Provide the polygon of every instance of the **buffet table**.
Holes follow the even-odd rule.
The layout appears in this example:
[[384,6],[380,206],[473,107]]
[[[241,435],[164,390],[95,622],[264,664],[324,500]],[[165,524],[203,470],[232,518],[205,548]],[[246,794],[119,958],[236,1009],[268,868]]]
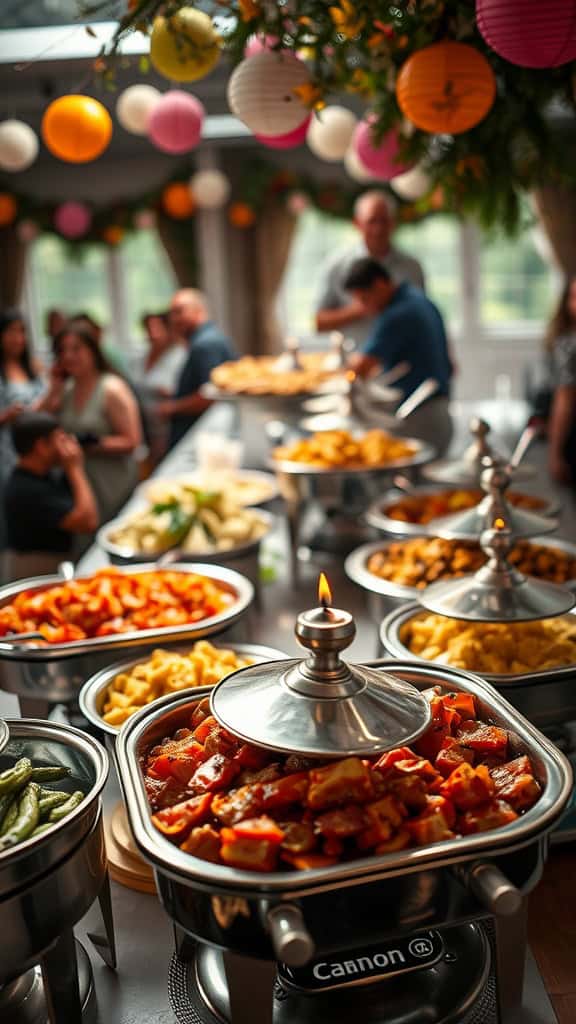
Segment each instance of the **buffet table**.
[[[94,971],[100,1021],[104,1024],[166,1024],[175,1020],[168,1002],[167,978],[174,942],[170,921],[154,895],[145,895],[112,883],[114,917],[118,950],[118,970],[114,973],[100,961],[86,935],[96,928],[94,906],[75,931],[90,955]],[[238,639],[276,646],[291,656],[300,653],[294,637],[294,620],[300,609],[313,605],[319,569],[328,573],[336,604],[349,610],[356,619],[357,636],[347,655],[352,662],[363,662],[377,655],[376,628],[368,613],[365,594],[345,576],[342,557],[316,554],[302,563],[298,584],[294,585],[290,576],[287,531],[284,519],[279,518],[278,526],[263,544],[263,561],[267,569],[262,607],[243,620]],[[194,466],[194,441],[199,430],[237,437],[240,425],[236,408],[225,402],[211,407],[199,426],[190,432],[156,470],[156,477],[169,477],[189,472]],[[465,442],[467,422],[472,411],[483,414],[493,423],[495,432],[512,444],[524,424],[525,410],[520,402],[504,410],[458,407],[454,450],[461,450]],[[530,957],[521,1024],[554,1024],[556,1019],[534,962]],[[242,428],[245,451],[244,466],[257,469],[266,468],[267,446],[263,422],[244,420]],[[576,540],[576,523],[573,497],[559,490],[563,504],[560,537]],[[81,573],[88,573],[108,563],[105,555],[95,546],[84,555],[79,567]],[[121,798],[116,773],[112,770],[105,792],[105,807],[109,814]],[[543,473],[529,489],[549,496],[553,489]],[[543,445],[535,445],[529,459],[544,468],[545,454]],[[12,699],[0,693],[0,715],[13,710]],[[126,507],[127,512],[134,506],[134,498]]]

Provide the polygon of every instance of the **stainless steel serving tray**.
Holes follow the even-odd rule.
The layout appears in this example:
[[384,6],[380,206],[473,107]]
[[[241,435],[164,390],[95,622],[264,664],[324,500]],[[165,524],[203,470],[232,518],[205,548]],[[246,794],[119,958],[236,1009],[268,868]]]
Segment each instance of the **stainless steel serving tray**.
[[300,872],[274,872],[260,875],[202,861],[181,851],[160,834],[153,826],[139,762],[142,754],[155,742],[176,730],[188,718],[193,707],[209,691],[183,696],[168,696],[133,716],[122,727],[116,746],[120,777],[132,831],[139,850],[161,875],[203,891],[237,892],[248,897],[265,894],[297,897],[329,890],[334,884],[342,887],[359,885],[384,878],[467,861],[486,855],[510,853],[526,845],[552,828],[568,801],[572,788],[572,770],[566,758],[487,683],[472,674],[442,667],[430,667],[414,661],[382,661],[369,663],[424,689],[437,684],[451,691],[458,690],[473,693],[478,701],[480,716],[508,729],[511,734],[511,746],[514,753],[528,753],[543,789],[542,797],[525,815],[501,829],[381,856],[365,857],[330,867]]
[[[417,498],[442,493],[455,493],[476,488],[470,487],[453,487],[428,484],[415,487],[409,492],[398,489],[391,489],[372,503],[365,514],[365,519],[369,525],[385,533],[402,537],[435,536],[435,518],[425,524],[407,522],[395,519],[388,515],[389,509],[404,499]],[[542,500],[542,508],[530,510],[546,517],[556,516],[560,509],[560,503],[556,500],[552,501],[542,498],[538,495],[533,496]],[[573,552],[576,556],[576,545]],[[482,493],[479,503],[484,496]]]
[[356,477],[367,476],[417,467],[429,462],[433,458],[435,451],[434,447],[414,438],[402,437],[401,439],[414,447],[414,455],[376,465],[370,465],[319,467],[303,462],[276,459],[272,457],[270,464],[278,473],[298,477],[326,478],[331,477]]
[[[101,716],[106,692],[109,685],[118,674],[126,672],[149,659],[145,657],[132,658],[117,662],[98,672],[88,679],[80,691],[79,698],[80,709],[89,722],[106,734],[115,738],[119,733],[121,727],[108,724]],[[283,652],[273,648],[257,644],[225,643],[221,646],[242,656],[250,658],[256,663],[279,660],[290,657]],[[169,653],[187,654],[190,650],[190,644],[171,648]],[[177,691],[181,693],[186,692],[193,697],[200,689],[210,691],[213,687],[192,687],[185,691]]]
[[[42,644],[40,640],[19,641],[17,635],[0,639],[0,660],[31,661],[49,662],[138,646],[142,647],[184,640],[194,640],[209,636],[228,628],[240,618],[253,600],[254,588],[250,581],[232,569],[205,563],[174,563],[168,571],[202,575],[216,581],[232,594],[238,595],[235,603],[220,613],[197,622],[178,626],[142,630],[57,644]],[[0,588],[0,608],[11,602],[22,592],[28,590],[40,591],[63,584],[63,577],[55,575],[36,577],[18,581]],[[157,572],[159,567],[152,563],[143,563],[135,571],[131,566],[126,568],[126,574]],[[90,578],[91,574],[78,578]]]

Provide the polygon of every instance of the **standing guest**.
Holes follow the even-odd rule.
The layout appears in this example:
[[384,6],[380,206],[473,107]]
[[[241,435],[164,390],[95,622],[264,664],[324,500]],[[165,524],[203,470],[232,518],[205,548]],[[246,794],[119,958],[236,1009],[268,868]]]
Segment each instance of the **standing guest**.
[[551,367],[553,394],[548,423],[549,469],[552,476],[558,483],[576,484],[576,276],[567,281],[555,313],[549,325],[546,340]]
[[391,241],[395,225],[393,200],[383,191],[371,190],[364,193],[357,199],[354,210],[354,222],[361,236],[358,244],[331,261],[325,272],[317,305],[316,326],[319,332],[342,330],[359,345],[367,339],[373,326],[373,317],[358,299],[352,297],[345,284],[346,278],[352,266],[359,258],[370,257],[382,264],[396,283],[408,282],[424,291],[424,277],[421,265],[417,260],[395,248]]
[[60,309],[54,308],[46,310],[45,317],[45,332],[50,350],[53,350],[54,340],[66,324],[66,317]]
[[96,500],[84,470],[82,450],[76,440],[62,431],[55,417],[45,412],[25,412],[16,418],[11,427],[12,443],[19,458],[7,482],[4,500],[8,543],[7,570],[9,580],[56,571],[59,561],[70,555],[74,534],[94,533],[98,525],[98,514]]
[[143,356],[139,357],[131,372],[131,379],[139,399],[146,439],[149,446],[150,462],[154,466],[165,452],[168,442],[168,428],[166,420],[154,415],[155,406],[160,401],[174,396],[183,367],[187,357],[187,351],[183,344],[175,342],[167,313],[145,314],[141,322],[147,336],[148,347]]
[[200,394],[200,388],[209,381],[212,370],[222,363],[235,358],[231,342],[210,318],[205,297],[199,290],[185,289],[174,294],[170,309],[170,323],[176,335],[187,339],[188,345],[186,359],[179,378],[174,398],[161,402],[156,408],[157,414],[170,420],[170,447],[176,444],[209,406],[211,402]]
[[88,333],[92,334],[100,349],[103,353],[112,370],[123,377],[127,377],[127,365],[122,353],[118,351],[117,347],[105,341],[104,334],[104,330],[101,324],[86,312],[81,312],[74,315],[68,322],[68,326],[76,328],[80,328]]
[[5,483],[17,458],[12,445],[9,428],[11,423],[21,411],[37,402],[45,388],[45,382],[40,366],[32,356],[28,341],[25,323],[20,313],[13,309],[0,314],[0,551],[5,548],[5,526],[2,511],[2,496]]
[[369,313],[373,320],[372,330],[360,353],[352,357],[352,366],[359,375],[364,377],[387,370],[402,362],[409,363],[410,369],[397,383],[406,395],[411,394],[425,379],[434,378],[439,384],[438,392],[412,414],[407,430],[411,435],[430,442],[440,455],[446,450],[452,435],[452,425],[448,405],[452,367],[449,355],[445,329],[440,312],[421,290],[407,283],[398,284],[391,277],[388,271],[376,260],[365,258],[353,264],[344,282],[346,288]]
[[131,494],[138,479],[138,470],[135,454],[141,442],[141,425],[137,404],[130,389],[124,380],[112,371],[93,336],[80,328],[66,327],[56,340],[57,361],[50,390],[43,402],[43,408],[56,414],[64,430],[74,435],[84,449],[86,472],[97,499],[100,521],[105,522],[114,516]]

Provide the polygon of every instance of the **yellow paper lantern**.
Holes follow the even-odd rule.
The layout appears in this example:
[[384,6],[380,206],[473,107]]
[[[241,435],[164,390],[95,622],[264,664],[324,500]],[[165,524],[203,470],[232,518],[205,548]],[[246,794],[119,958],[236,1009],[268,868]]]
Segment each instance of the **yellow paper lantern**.
[[150,44],[150,61],[158,72],[167,78],[179,82],[189,82],[197,80],[209,73],[216,64],[220,55],[220,41],[209,16],[203,12],[190,7],[184,7],[170,18],[156,17],[153,23]]
[[44,113],[41,129],[44,142],[53,155],[64,161],[72,163],[82,163],[94,160],[104,152],[110,143],[113,128],[111,118],[105,107],[97,100],[89,96],[72,94],[61,97],[50,104]]
[[10,224],[15,220],[17,212],[17,202],[11,194],[2,192],[0,195],[0,226],[6,226]]
[[189,218],[193,214],[195,207],[195,202],[188,185],[179,182],[167,185],[162,194],[161,200],[162,206],[167,215],[174,219],[182,220]]
[[238,228],[246,228],[250,227],[255,223],[256,217],[254,210],[248,204],[241,202],[236,202],[231,205],[228,212],[229,221],[234,226]]
[[402,66],[396,82],[396,96],[403,114],[416,126],[426,132],[455,135],[467,131],[483,120],[492,106],[496,93],[496,81],[491,66],[483,55],[472,46],[452,41],[446,41],[433,44],[415,52]]
[[118,225],[110,225],[103,230],[102,235],[103,240],[109,245],[114,246],[119,245],[124,236],[124,229]]

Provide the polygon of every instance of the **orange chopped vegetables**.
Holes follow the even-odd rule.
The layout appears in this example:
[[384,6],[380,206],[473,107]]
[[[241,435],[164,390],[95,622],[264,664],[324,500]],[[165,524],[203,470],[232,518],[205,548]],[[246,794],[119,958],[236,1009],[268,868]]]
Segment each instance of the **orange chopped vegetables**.
[[136,573],[126,573],[114,568],[106,568],[89,577],[77,579],[40,590],[24,590],[10,603],[0,609],[0,636],[39,631],[50,644],[58,644],[134,631],[187,625],[215,615],[234,603],[235,595],[211,579],[192,573],[164,570]]
[[477,719],[475,700],[470,694],[429,690],[423,693],[431,706],[432,724],[413,746],[396,748],[371,761],[355,757],[321,763],[271,752],[234,738],[213,719],[206,699],[189,709],[186,726],[147,752],[142,762],[153,823],[165,837],[190,855],[243,870],[266,872],[281,869],[309,870],[362,856],[381,855],[504,826],[529,809],[541,795],[529,757],[511,755],[508,731]]
[[[483,490],[454,490],[449,489],[431,493],[409,495],[388,506],[385,511],[388,517],[394,520],[417,524],[426,524],[436,518],[452,514],[471,508],[480,503],[484,496]],[[512,491],[507,493],[507,499],[513,506],[534,511],[539,511],[545,507],[545,501],[535,496]]]

